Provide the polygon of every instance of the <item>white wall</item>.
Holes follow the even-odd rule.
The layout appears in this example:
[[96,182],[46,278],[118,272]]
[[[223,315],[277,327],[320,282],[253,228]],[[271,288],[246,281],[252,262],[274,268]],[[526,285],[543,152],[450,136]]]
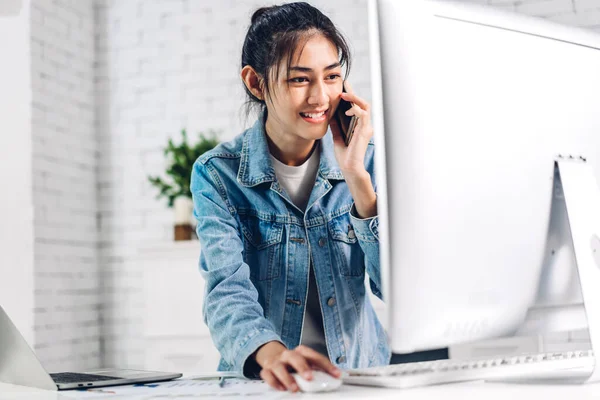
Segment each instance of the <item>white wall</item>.
[[[32,195],[31,190],[32,182],[31,169],[32,171],[30,108],[31,99],[30,76],[30,59],[29,22],[28,1],[19,15],[7,16],[0,12],[0,183],[1,187],[0,206],[0,304],[7,312],[30,344],[34,345],[34,318],[32,310],[34,305],[33,216]],[[7,13],[17,8],[5,3],[1,10]]]
[[36,351],[48,370],[98,367],[101,363],[100,357],[99,282],[98,275],[96,169],[98,157],[94,125],[95,96],[94,91],[94,29],[93,6],[92,1],[46,0],[31,0],[31,72],[33,91],[31,104],[32,120],[33,185],[32,190],[35,213],[34,249],[35,259],[35,319]]

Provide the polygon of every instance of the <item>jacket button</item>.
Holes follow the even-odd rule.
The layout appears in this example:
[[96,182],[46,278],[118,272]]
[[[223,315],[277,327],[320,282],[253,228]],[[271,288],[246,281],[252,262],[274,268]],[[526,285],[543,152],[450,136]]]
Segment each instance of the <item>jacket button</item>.
[[336,301],[334,297],[330,297],[332,298],[329,298],[327,302],[328,306],[333,307],[335,305]]
[[319,239],[318,243],[320,247],[324,247],[326,244],[326,239],[323,237]]
[[349,230],[348,234],[348,238],[352,239],[356,238],[355,231],[353,230]]
[[337,358],[336,362],[339,364],[344,363],[346,360],[345,356],[341,356]]

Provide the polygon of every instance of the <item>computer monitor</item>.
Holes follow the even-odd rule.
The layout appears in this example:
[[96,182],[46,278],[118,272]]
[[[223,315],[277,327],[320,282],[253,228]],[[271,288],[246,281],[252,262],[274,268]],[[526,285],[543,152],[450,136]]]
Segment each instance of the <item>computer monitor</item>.
[[551,249],[547,246],[555,159],[558,154],[584,155],[600,179],[600,36],[591,32],[473,4],[422,0],[418,1],[372,0],[369,5],[372,80],[373,84],[372,115],[376,153],[383,293],[387,308],[387,328],[393,353],[405,353],[447,347],[455,344],[518,334],[526,335],[551,329],[572,330],[587,326],[572,252],[567,245]]

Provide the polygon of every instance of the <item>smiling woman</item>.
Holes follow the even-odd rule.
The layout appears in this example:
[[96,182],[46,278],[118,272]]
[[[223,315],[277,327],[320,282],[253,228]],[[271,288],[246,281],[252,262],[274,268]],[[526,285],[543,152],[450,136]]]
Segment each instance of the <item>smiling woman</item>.
[[329,40],[316,32],[307,34],[304,43],[299,44],[299,48],[293,58],[295,63],[288,68],[284,64],[278,69],[288,72],[272,78],[277,79],[270,89],[261,90],[260,77],[249,64],[242,69],[242,76],[247,86],[265,101],[266,106],[271,112],[266,122],[266,129],[270,134],[269,147],[272,155],[286,164],[297,166],[302,164],[310,153],[316,141],[322,137],[327,130],[329,121],[339,102],[342,89],[341,64],[338,60],[337,47]]
[[[276,389],[297,391],[298,387],[290,372],[294,370],[311,379],[311,369],[323,370],[338,378],[342,368],[357,368],[389,364],[390,353],[385,334],[366,293],[365,273],[370,277],[370,289],[380,298],[379,240],[370,107],[344,80],[350,64],[348,45],[329,18],[307,3],[291,3],[259,9],[255,12],[242,49],[241,77],[248,97],[248,106],[258,106],[261,115],[253,126],[230,142],[221,144],[195,162],[191,183],[198,234],[201,244],[200,271],[207,283],[203,314],[214,342],[222,356],[218,369],[242,372],[249,377],[260,377]],[[341,98],[353,104],[345,115],[358,117],[353,140],[346,146],[334,116]]]

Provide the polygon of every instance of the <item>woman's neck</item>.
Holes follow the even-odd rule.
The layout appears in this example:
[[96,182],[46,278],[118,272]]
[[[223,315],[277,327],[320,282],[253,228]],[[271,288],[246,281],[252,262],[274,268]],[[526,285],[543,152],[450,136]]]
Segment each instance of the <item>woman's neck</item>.
[[309,140],[288,134],[288,135],[281,134],[281,130],[271,126],[268,119],[265,124],[265,128],[267,135],[267,139],[269,150],[271,155],[284,164],[291,166],[298,166],[303,164],[311,155],[316,143],[316,140]]

